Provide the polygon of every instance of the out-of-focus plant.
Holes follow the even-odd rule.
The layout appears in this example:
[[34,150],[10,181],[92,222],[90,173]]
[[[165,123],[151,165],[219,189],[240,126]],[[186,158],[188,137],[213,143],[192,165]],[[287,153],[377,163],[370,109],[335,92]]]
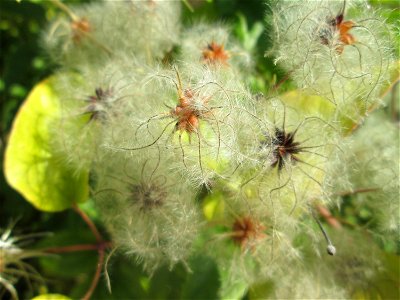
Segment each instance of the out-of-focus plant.
[[41,283],[45,282],[43,278],[37,270],[31,265],[24,260],[47,255],[44,251],[26,249],[26,246],[33,242],[33,240],[44,236],[44,234],[40,234],[35,233],[19,235],[13,235],[12,229],[13,231],[14,223],[7,228],[1,231],[0,242],[0,295],[4,296],[7,292],[11,295],[12,299],[18,299],[18,294],[16,289],[14,286],[20,279],[24,279],[30,288],[32,289],[31,281],[38,281]]

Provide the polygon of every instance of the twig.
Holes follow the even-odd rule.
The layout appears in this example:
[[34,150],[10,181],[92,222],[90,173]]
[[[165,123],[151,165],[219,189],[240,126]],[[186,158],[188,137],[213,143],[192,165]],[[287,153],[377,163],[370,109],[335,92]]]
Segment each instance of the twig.
[[314,209],[311,207],[310,206],[311,213],[314,219],[318,225],[327,243],[327,247],[326,249],[328,254],[332,256],[336,254],[336,249],[329,237],[315,213]]
[[182,0],[183,4],[187,7],[190,12],[193,13],[194,11],[193,7],[192,6],[189,2],[188,0]]
[[320,216],[321,215],[326,221],[326,222],[334,228],[338,229],[342,228],[340,221],[337,220],[330,212],[326,207],[320,204],[318,204],[317,203],[316,208]]
[[79,19],[77,15],[73,13],[73,11],[66,6],[62,1],[58,0],[51,0],[52,3],[67,14],[71,19],[73,21],[77,21]]
[[109,254],[106,259],[104,267],[104,272],[106,280],[107,286],[108,289],[110,294],[112,293],[111,282],[110,277],[108,271],[108,264],[110,259],[114,253],[118,248],[119,247],[115,247]]
[[103,249],[99,249],[98,254],[99,252],[99,257],[95,275],[94,276],[91,284],[89,288],[86,293],[82,299],[85,300],[89,300],[91,297],[94,291],[97,286],[98,282],[100,278],[101,272],[103,266],[105,255],[104,247]]
[[357,194],[362,193],[372,192],[380,190],[380,188],[376,187],[372,188],[361,188],[349,191],[345,191],[336,193],[334,195],[343,197],[344,196],[353,195]]
[[94,235],[98,243],[103,242],[103,239],[97,228],[90,218],[86,215],[86,213],[81,210],[76,204],[73,204],[72,208],[77,212],[88,226]]
[[104,248],[104,249],[113,247],[111,242],[101,242],[103,243],[91,244],[83,244],[67,246],[59,247],[55,247],[44,249],[43,251],[47,253],[53,253],[55,254],[72,252],[83,251],[99,250],[100,248]]
[[88,226],[94,235],[98,243],[98,252],[99,256],[96,271],[89,288],[85,294],[82,299],[85,300],[89,300],[91,297],[95,289],[96,288],[100,278],[102,268],[104,263],[105,253],[105,249],[106,247],[103,238],[99,232],[97,228],[90,218],[86,215],[86,213],[79,208],[75,203],[72,207],[81,217]]
[[[326,221],[326,222],[334,228],[339,229],[343,226],[340,225],[344,222],[343,221],[335,217],[330,213],[329,209],[324,206],[321,204],[315,204],[316,209],[322,218],[323,217]],[[361,188],[349,191],[345,191],[339,192],[334,194],[334,196],[340,196],[340,197],[358,194],[363,193],[372,192],[380,190],[380,188],[376,188],[374,187],[372,188]]]
[[272,90],[275,92],[279,89],[281,85],[289,79],[291,75],[294,71],[293,69],[292,71],[288,72],[281,80],[272,87]]

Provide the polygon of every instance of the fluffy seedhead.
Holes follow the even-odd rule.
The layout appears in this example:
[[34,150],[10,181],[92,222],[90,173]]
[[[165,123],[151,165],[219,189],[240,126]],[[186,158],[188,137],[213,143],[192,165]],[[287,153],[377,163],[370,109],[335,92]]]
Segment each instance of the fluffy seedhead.
[[189,88],[183,90],[182,83],[180,79],[179,73],[176,71],[177,78],[178,82],[177,88],[178,100],[178,105],[170,111],[171,117],[175,118],[177,121],[175,125],[175,131],[185,132],[189,134],[197,131],[199,127],[199,120],[203,119],[210,115],[211,111],[207,106],[211,96],[205,96],[199,99],[198,93]]
[[208,226],[208,236],[209,241],[206,245],[204,251],[215,259],[219,267],[220,274],[223,279],[220,293],[221,297],[230,295],[230,291],[244,285],[250,285],[264,282],[283,275],[283,270],[290,266],[299,259],[297,250],[292,243],[292,236],[296,231],[288,214],[281,213],[281,221],[274,224],[272,209],[259,201],[243,198],[237,198],[235,193],[226,186],[223,191],[218,190],[213,191],[216,196],[209,196],[214,201],[218,199],[217,210],[213,215]]
[[[370,116],[362,126],[351,136],[345,139],[343,148],[344,152],[339,161],[335,161],[334,165],[335,167],[329,175],[331,183],[331,193],[339,196],[345,193],[354,195],[356,205],[355,210],[360,212],[363,208],[372,212],[371,218],[368,222],[374,231],[380,234],[393,238],[400,228],[399,207],[399,148],[399,133],[396,125],[387,120],[383,114],[378,112]],[[341,181],[342,171],[348,176],[348,185]]]
[[[226,26],[219,24],[214,24],[198,23],[185,30],[182,35],[182,43],[181,60],[186,61],[198,62],[201,64],[205,64],[211,67],[214,71],[221,72],[230,72],[236,70],[235,75],[238,76],[244,76],[243,71],[249,69],[250,59],[250,55],[240,47],[238,43],[230,36],[230,29]],[[239,67],[241,68],[241,72],[237,72]],[[229,74],[225,74],[225,76],[229,76]],[[229,71],[226,69],[232,69]]]
[[101,88],[96,88],[95,91],[95,95],[89,96],[85,101],[89,103],[84,109],[84,113],[90,114],[90,121],[95,120],[103,120],[107,117],[105,112],[109,107],[110,109],[110,99],[112,99],[112,90],[104,90]]
[[[324,181],[330,156],[336,147],[337,132],[331,124],[327,123],[317,116],[305,116],[294,109],[285,105],[279,99],[270,99],[268,104],[263,104],[266,113],[262,118],[263,122],[253,134],[258,137],[248,142],[246,156],[253,159],[245,161],[244,173],[241,169],[237,171],[242,179],[240,186],[242,193],[248,197],[257,199],[271,206],[272,212],[282,209],[288,214],[298,213],[302,214],[308,211],[308,202],[325,194]],[[264,115],[261,111],[258,115]]]
[[332,17],[327,17],[326,23],[327,27],[324,27],[319,30],[319,35],[322,44],[329,46],[336,45],[335,50],[340,54],[343,52],[345,45],[351,45],[355,43],[355,37],[349,32],[355,25],[355,23],[351,21],[344,21],[344,17],[345,11],[346,1],[343,1],[343,6],[336,16]]
[[59,151],[69,164],[78,170],[88,170],[94,160],[101,156],[104,151],[101,147],[102,142],[107,129],[113,126],[123,118],[124,112],[120,109],[129,105],[130,92],[129,88],[135,81],[134,77],[130,74],[125,74],[123,69],[120,65],[121,62],[114,61],[103,68],[94,69],[83,67],[79,69],[80,73],[59,73],[55,81],[54,88],[59,97],[60,119],[53,125],[55,149]]
[[361,114],[365,113],[369,106],[379,103],[380,90],[388,81],[388,71],[392,66],[393,60],[391,36],[392,32],[383,19],[367,5],[366,1],[347,1],[305,1],[301,2],[289,1],[283,1],[273,7],[273,17],[272,25],[274,32],[274,40],[275,48],[270,52],[276,57],[276,61],[291,74],[297,85],[323,97],[337,106],[337,118],[345,118],[356,119]]
[[94,65],[101,66],[110,58],[120,58],[132,54],[136,60],[152,64],[157,60],[162,59],[165,54],[172,49],[173,45],[178,41],[180,30],[180,3],[173,1],[161,1],[151,3],[146,1],[104,1],[97,3],[78,7],[62,4],[61,6],[67,17],[61,16],[51,24],[42,39],[44,47],[54,62],[68,68],[72,68],[84,65]]
[[191,251],[191,247],[200,225],[197,211],[194,201],[194,192],[187,186],[175,182],[176,177],[169,171],[167,162],[171,157],[160,156],[159,150],[147,150],[147,156],[134,158],[121,152],[107,154],[94,169],[97,186],[93,192],[93,196],[117,247],[143,264],[145,270],[151,273],[161,265],[166,264],[172,266],[179,262],[185,262]]
[[[244,114],[246,109],[242,103],[238,103],[240,97],[246,98],[247,93],[240,93],[240,85],[236,85],[238,92],[230,89],[236,81],[218,81],[212,70],[203,66],[189,66],[185,65],[178,71],[176,67],[172,70],[162,70],[151,73],[144,77],[142,85],[139,89],[142,100],[135,102],[130,118],[131,128],[112,127],[110,135],[111,139],[106,143],[108,148],[119,151],[143,153],[148,149],[157,147],[166,148],[177,157],[171,163],[174,169],[179,170],[188,181],[197,184],[209,184],[212,178],[222,172],[221,165],[234,156],[239,157],[240,153],[236,148],[236,138],[237,130],[234,125],[240,122],[239,116]],[[249,112],[246,117],[252,118]],[[166,110],[163,104],[170,109]],[[158,115],[153,113],[159,111]]]
[[71,21],[71,29],[72,39],[74,43],[80,43],[82,39],[87,34],[91,31],[91,27],[89,22],[85,17],[81,17],[83,18]]
[[[275,127],[275,135],[272,141],[272,152],[273,160],[271,164],[272,168],[277,166],[280,172],[284,166],[286,160],[287,161],[294,163],[300,159],[296,155],[302,152],[302,148],[300,147],[300,143],[294,141],[295,137],[295,132],[286,133],[285,131]],[[264,146],[265,140],[260,143]],[[270,145],[266,145],[267,147]]]
[[240,217],[235,220],[232,226],[232,238],[234,242],[240,246],[243,251],[246,249],[253,248],[253,244],[256,243],[256,240],[261,239],[267,237],[263,232],[267,228],[257,221],[248,216]]
[[203,59],[205,63],[210,64],[221,64],[226,65],[228,60],[230,56],[228,52],[224,49],[224,45],[220,45],[216,43],[214,41],[210,43],[207,46],[202,52]]

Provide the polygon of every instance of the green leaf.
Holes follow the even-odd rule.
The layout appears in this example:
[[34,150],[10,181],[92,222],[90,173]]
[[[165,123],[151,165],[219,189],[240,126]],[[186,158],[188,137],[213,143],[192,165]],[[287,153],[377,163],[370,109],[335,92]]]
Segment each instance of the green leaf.
[[[228,288],[222,288],[220,291],[220,298],[224,300],[227,299],[231,300],[238,299],[238,300],[243,298],[247,292],[249,287],[246,281],[244,280],[238,280],[233,283],[230,284]],[[221,278],[222,282],[225,281],[229,281],[230,275],[229,273],[222,271],[221,274]],[[221,285],[224,286],[224,284]]]
[[221,218],[223,218],[224,208],[224,197],[223,193],[219,192],[215,192],[205,197],[203,201],[203,213],[207,220],[213,220]]
[[[89,274],[95,271],[98,258],[98,252],[94,250],[92,251],[76,251],[64,253],[57,255],[44,256],[38,259],[44,274],[46,277],[71,278],[75,278],[87,274]],[[79,227],[79,231],[75,226],[75,229],[71,228],[69,230],[58,232],[55,234],[36,243],[35,248],[42,249],[84,244],[95,244],[96,242],[92,232],[88,229]]]
[[60,101],[51,88],[52,79],[48,79],[35,86],[19,110],[13,124],[5,154],[4,171],[8,183],[19,192],[32,204],[38,209],[45,211],[60,211],[70,207],[73,203],[85,201],[88,196],[88,172],[78,173],[67,166],[62,157],[52,142],[60,117]]
[[268,282],[259,283],[252,285],[249,289],[249,293],[248,297],[250,300],[255,299],[262,299],[271,298],[273,290],[274,290],[275,286],[274,287],[274,282],[270,281],[266,281]]
[[148,292],[146,298],[155,300],[158,299],[182,299],[181,295],[184,282],[187,277],[187,273],[185,269],[182,264],[178,264],[171,270],[166,266],[159,268],[154,274],[151,279],[149,283]]
[[196,256],[190,262],[190,266],[192,271],[193,272],[189,274],[183,287],[183,292],[182,299],[218,299],[218,290],[220,285],[218,268],[214,261],[210,258],[205,256]]
[[[104,276],[100,280],[91,298],[94,300],[100,300],[141,299],[155,299],[146,295],[146,290],[142,287],[142,282],[146,281],[150,281],[147,275],[143,272],[141,267],[133,262],[124,255],[120,255],[117,253],[111,258],[108,270],[110,277],[112,290],[112,294],[108,291]],[[95,269],[95,265],[91,273],[87,273],[85,277],[76,277],[80,279],[73,287],[69,289],[69,296],[73,299],[81,299],[90,287],[93,277]],[[97,259],[97,253],[94,253],[94,254]],[[175,298],[167,298],[170,299],[177,299]]]
[[335,112],[335,107],[332,103],[325,99],[319,96],[315,95],[310,95],[302,92],[298,90],[294,90],[281,95],[281,98],[284,103],[296,109],[305,114],[314,115],[318,115],[328,120],[332,118]]
[[248,51],[252,51],[255,49],[257,42],[259,38],[263,32],[264,28],[263,24],[260,22],[256,22],[250,30],[248,27],[247,21],[245,17],[242,13],[237,13],[238,19],[238,24],[236,25],[235,32],[237,36],[241,42],[244,48]]
[[33,300],[70,300],[72,299],[68,297],[60,294],[44,294],[42,295],[37,296],[33,298],[31,299]]

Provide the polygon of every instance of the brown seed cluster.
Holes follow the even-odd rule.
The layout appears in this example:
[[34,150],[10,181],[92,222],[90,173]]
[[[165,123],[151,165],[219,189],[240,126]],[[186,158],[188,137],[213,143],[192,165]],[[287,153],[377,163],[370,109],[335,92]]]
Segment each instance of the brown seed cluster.
[[214,64],[219,63],[225,65],[229,64],[227,62],[230,57],[228,52],[224,49],[224,45],[220,45],[214,42],[211,42],[211,43],[207,45],[207,47],[203,50],[202,55],[204,62],[210,64]]
[[200,96],[194,92],[190,89],[182,90],[182,84],[178,73],[177,72],[178,82],[178,94],[179,98],[178,101],[178,105],[169,112],[171,116],[177,119],[177,122],[175,126],[175,131],[185,132],[189,133],[196,132],[199,126],[199,120],[207,114],[206,106],[211,97],[205,97],[200,101],[204,109],[196,105],[196,98]]
[[348,32],[355,26],[355,23],[351,21],[344,21],[344,16],[343,9],[337,16],[327,21],[330,30],[323,30],[320,34],[321,43],[325,45],[329,45],[335,33],[339,35],[339,44],[335,48],[338,54],[342,53],[345,45],[350,45],[354,44],[356,40],[353,35]]
[[275,127],[275,137],[272,142],[273,148],[273,153],[272,151],[273,159],[271,166],[273,167],[278,166],[278,171],[282,170],[283,167],[288,158],[292,161],[301,161],[295,156],[302,151],[302,149],[299,142],[294,142],[295,132],[286,133],[285,131]]
[[254,249],[254,243],[258,240],[265,238],[264,230],[267,229],[262,224],[248,216],[242,217],[236,219],[232,227],[232,238],[235,243],[240,246],[242,250],[249,249],[247,248]]
[[91,31],[91,27],[89,21],[84,17],[77,20],[72,21],[71,25],[72,33],[72,38],[75,43],[79,43],[84,36]]

